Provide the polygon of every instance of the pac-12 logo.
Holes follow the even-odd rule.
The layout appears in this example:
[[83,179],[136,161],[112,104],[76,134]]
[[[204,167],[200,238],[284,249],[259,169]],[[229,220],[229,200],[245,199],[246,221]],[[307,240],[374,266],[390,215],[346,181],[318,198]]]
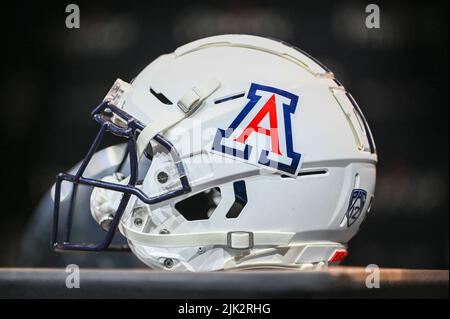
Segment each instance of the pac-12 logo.
[[293,175],[297,174],[300,165],[301,154],[294,151],[293,146],[293,137],[291,119],[296,110],[298,102],[298,96],[286,91],[273,87],[252,83],[247,96],[248,102],[227,129],[217,129],[213,145],[213,150],[233,157],[269,167]]
[[361,189],[353,189],[350,198],[349,203],[343,222],[346,221],[347,228],[353,225],[362,213],[366,200],[367,196],[367,192],[365,190]]

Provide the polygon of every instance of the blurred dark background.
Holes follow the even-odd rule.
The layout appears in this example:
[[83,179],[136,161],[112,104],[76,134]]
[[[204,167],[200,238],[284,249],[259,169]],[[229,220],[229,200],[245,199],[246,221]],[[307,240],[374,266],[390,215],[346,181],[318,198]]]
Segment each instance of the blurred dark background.
[[372,129],[378,149],[379,161],[376,197],[371,214],[359,234],[350,242],[350,253],[345,265],[364,265],[375,263],[382,267],[432,268],[448,268],[449,259],[448,164],[448,2],[423,1],[419,2],[376,1],[381,11],[381,29],[365,28],[365,7],[372,1],[257,1],[230,0],[197,2],[171,1],[74,1],[81,9],[81,29],[67,29],[65,25],[67,2],[22,2],[2,4],[1,11],[2,36],[0,129],[2,146],[1,150],[0,266],[17,266],[17,255],[24,230],[29,226],[33,209],[52,184],[57,173],[67,169],[81,159],[89,146],[98,126],[89,117],[91,109],[99,103],[117,77],[128,81],[157,56],[174,50],[177,46],[205,36],[230,33],[246,33],[278,38],[303,49],[332,69],[339,79],[358,101]]

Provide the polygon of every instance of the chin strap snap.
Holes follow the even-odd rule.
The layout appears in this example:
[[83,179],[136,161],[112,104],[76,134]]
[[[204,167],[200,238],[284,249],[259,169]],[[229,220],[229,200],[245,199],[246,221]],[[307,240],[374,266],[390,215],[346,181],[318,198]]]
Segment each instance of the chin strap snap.
[[142,155],[147,146],[154,137],[161,132],[170,128],[191,115],[203,102],[207,98],[220,87],[220,82],[216,79],[210,79],[199,85],[193,87],[184,94],[177,104],[181,111],[182,112],[177,111],[171,112],[160,121],[158,122],[151,123],[142,130],[137,140],[137,148],[138,158]]

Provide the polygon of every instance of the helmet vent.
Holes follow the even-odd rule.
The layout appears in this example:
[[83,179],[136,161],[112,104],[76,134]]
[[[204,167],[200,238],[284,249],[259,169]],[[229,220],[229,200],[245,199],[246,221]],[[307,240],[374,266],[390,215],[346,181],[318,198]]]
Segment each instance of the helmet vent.
[[163,93],[159,93],[155,91],[150,87],[150,93],[154,96],[162,103],[167,105],[171,105],[173,104]]
[[219,98],[214,101],[215,104],[219,104],[225,102],[240,98],[245,96],[245,92],[239,92],[241,93],[234,94],[227,96],[226,96]]
[[327,170],[325,169],[321,169],[323,170],[315,170],[309,171],[299,172],[297,176],[301,177],[302,176],[319,175],[323,175],[327,173]]
[[221,192],[219,188],[215,187],[196,194],[185,199],[175,204],[176,209],[187,221],[204,220],[209,219],[217,207],[221,200]]
[[247,203],[248,199],[247,200],[247,195],[245,181],[238,181],[233,183],[234,194],[235,196],[235,200],[230,209],[226,215],[227,218],[237,218],[240,214]]
[[[320,169],[318,170],[313,170],[300,172],[296,175],[299,177],[309,176],[318,175],[323,175],[327,174],[328,171],[325,169]],[[282,174],[284,175],[281,175],[281,178],[293,178],[292,176],[286,175]]]

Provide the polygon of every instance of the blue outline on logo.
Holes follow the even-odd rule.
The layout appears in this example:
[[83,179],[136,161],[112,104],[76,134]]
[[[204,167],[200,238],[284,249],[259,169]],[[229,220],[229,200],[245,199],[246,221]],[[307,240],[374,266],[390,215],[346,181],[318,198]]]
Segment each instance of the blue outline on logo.
[[244,151],[237,150],[220,144],[223,137],[224,138],[229,138],[233,132],[241,123],[261,98],[261,96],[256,94],[257,89],[286,97],[290,99],[290,104],[283,104],[283,108],[287,153],[288,154],[282,154],[292,159],[291,165],[288,165],[271,160],[267,158],[269,151],[262,152],[258,161],[259,164],[274,168],[292,174],[296,174],[301,157],[301,153],[296,153],[293,149],[291,115],[295,112],[298,102],[298,96],[286,91],[272,87],[252,83],[249,90],[247,97],[249,101],[231,124],[228,129],[224,130],[219,128],[216,133],[212,149],[219,152],[243,159],[248,160],[250,154],[252,150],[252,146],[246,144]]
[[[367,196],[367,192],[365,190],[361,189],[353,189],[350,197],[349,204],[348,208],[345,215],[347,219],[347,227],[349,227],[353,225],[362,213],[366,200]],[[359,200],[360,200],[360,204],[359,206],[355,206],[358,201]]]

